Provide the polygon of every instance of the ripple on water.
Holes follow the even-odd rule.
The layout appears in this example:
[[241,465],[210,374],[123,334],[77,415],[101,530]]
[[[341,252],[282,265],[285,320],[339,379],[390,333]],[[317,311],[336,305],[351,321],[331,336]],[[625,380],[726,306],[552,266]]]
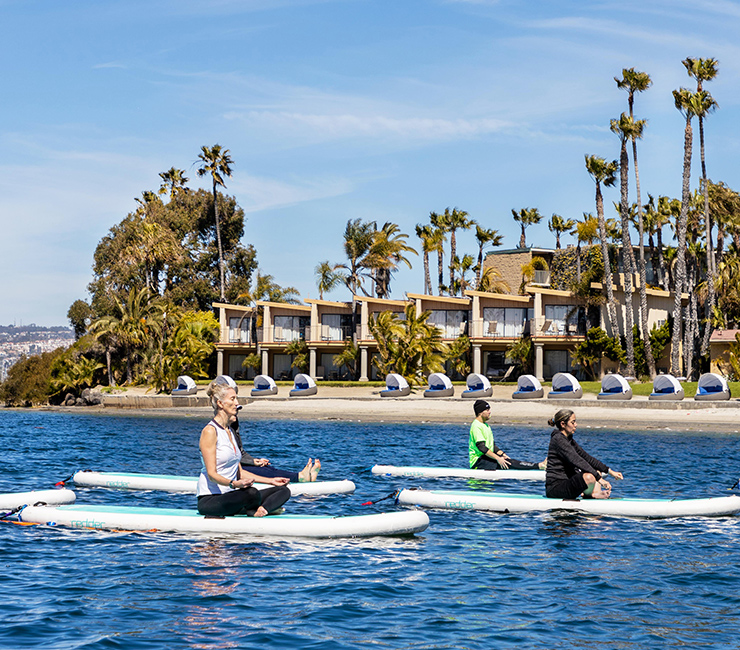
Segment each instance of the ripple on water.
[[[27,648],[308,648],[339,650],[368,647],[421,649],[562,648],[601,646],[623,650],[678,647],[733,648],[738,621],[738,518],[643,521],[562,513],[505,515],[477,512],[430,511],[430,529],[414,538],[315,541],[66,530],[39,526],[0,525],[0,566],[4,567],[0,647]],[[350,478],[358,485],[356,495],[292,499],[289,510],[315,514],[360,514],[396,510],[392,500],[361,506],[404,486],[538,492],[542,485],[377,477],[368,472],[373,463],[465,465],[468,433],[463,425],[266,422],[244,422],[247,446],[285,467],[298,467],[320,453],[327,479]],[[80,469],[195,475],[200,468],[196,450],[201,422],[194,418],[0,411],[0,439],[7,465],[0,482],[0,491],[42,489]],[[736,478],[733,460],[738,458],[740,436],[669,431],[638,433],[603,429],[578,432],[581,445],[625,473],[626,480],[615,484],[615,495],[691,497],[725,494]],[[78,488],[78,502],[193,507],[193,496]],[[547,429],[497,427],[494,434],[522,459],[542,459],[550,438]],[[702,467],[687,464],[686,458],[701,458]]]

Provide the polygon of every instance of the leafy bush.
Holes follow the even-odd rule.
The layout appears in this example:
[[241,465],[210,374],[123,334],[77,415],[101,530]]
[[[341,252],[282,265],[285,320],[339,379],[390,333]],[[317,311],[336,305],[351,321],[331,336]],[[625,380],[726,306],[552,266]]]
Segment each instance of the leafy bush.
[[21,406],[25,407],[46,404],[54,391],[51,386],[51,369],[56,359],[62,356],[65,352],[64,348],[59,348],[54,351],[31,356],[24,356],[10,368],[6,379],[0,386],[0,402],[4,402],[8,406]]

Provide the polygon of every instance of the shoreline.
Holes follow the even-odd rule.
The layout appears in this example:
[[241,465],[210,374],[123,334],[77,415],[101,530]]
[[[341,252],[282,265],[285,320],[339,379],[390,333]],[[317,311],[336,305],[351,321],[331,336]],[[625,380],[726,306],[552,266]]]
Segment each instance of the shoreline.
[[[547,421],[560,408],[569,408],[576,412],[581,428],[597,429],[610,427],[633,430],[674,430],[740,433],[740,400],[717,402],[696,402],[690,398],[674,402],[651,401],[639,395],[628,401],[612,402],[598,401],[595,394],[588,394],[578,400],[549,399],[525,400],[512,400],[510,387],[495,387],[492,397],[486,398],[492,406],[492,424],[547,427]],[[371,387],[320,387],[317,395],[306,397],[288,397],[286,388],[283,395],[255,398],[249,397],[249,389],[243,389],[239,400],[244,406],[241,417],[258,420],[278,419],[343,421],[408,424],[412,423],[469,424],[473,417],[472,404],[474,400],[460,397],[438,398],[424,398],[421,392],[400,398],[381,398],[378,393],[382,389]],[[118,393],[104,394],[103,406],[83,407],[40,407],[52,411],[90,413],[113,412],[168,417],[210,417],[211,409],[202,389],[196,396],[174,398],[168,395],[154,395],[145,388],[134,387]]]

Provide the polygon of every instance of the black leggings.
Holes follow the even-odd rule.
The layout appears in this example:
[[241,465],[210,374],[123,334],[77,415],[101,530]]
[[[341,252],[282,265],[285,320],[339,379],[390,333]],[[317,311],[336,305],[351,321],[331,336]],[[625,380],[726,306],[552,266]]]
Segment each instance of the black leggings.
[[274,467],[272,465],[260,466],[246,465],[242,464],[242,466],[246,471],[259,476],[271,478],[280,477],[288,478],[291,482],[295,483],[299,482],[299,473],[286,470],[282,470]]
[[197,508],[201,515],[217,517],[240,515],[253,516],[261,505],[269,513],[281,507],[291,496],[290,489],[286,486],[276,486],[261,490],[252,487],[233,490],[222,494],[210,495],[202,495],[198,497]]
[[[491,470],[497,470],[502,469],[498,462],[485,456],[481,456],[475,464],[474,469]],[[539,469],[539,464],[535,463],[508,458],[507,460],[510,464],[508,469],[517,470],[530,470]]]

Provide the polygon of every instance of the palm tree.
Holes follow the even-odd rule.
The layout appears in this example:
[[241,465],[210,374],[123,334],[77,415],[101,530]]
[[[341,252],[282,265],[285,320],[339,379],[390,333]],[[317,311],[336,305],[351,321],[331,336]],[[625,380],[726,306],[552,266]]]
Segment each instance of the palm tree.
[[524,208],[518,212],[512,209],[512,213],[514,220],[520,224],[521,232],[519,247],[523,249],[526,248],[526,236],[525,229],[531,225],[537,224],[541,221],[543,217],[537,208]]
[[319,299],[323,300],[324,292],[330,292],[339,284],[345,280],[345,275],[339,269],[342,267],[338,264],[332,264],[327,260],[321,262],[316,266],[314,271],[317,282],[317,287],[319,291]]
[[455,268],[454,261],[456,258],[456,230],[468,230],[477,224],[473,219],[469,218],[468,213],[455,207],[451,210],[446,207],[443,219],[446,229],[450,234],[450,262],[449,266],[450,276],[450,293],[455,285]]
[[358,218],[347,222],[344,234],[344,250],[349,262],[340,266],[349,272],[345,277],[345,283],[355,296],[359,287],[367,295],[362,283],[364,274],[363,270],[364,266],[362,261],[372,245],[375,227],[375,222],[363,222]]
[[494,266],[489,266],[483,271],[476,289],[479,291],[494,293],[511,293],[511,288],[508,283],[504,280],[500,272]]
[[577,245],[576,250],[577,272],[577,282],[581,282],[581,244],[584,243],[591,245],[595,239],[599,239],[599,220],[589,213],[583,213],[583,220],[576,223],[576,227]]
[[390,294],[390,284],[393,273],[397,270],[400,263],[406,264],[409,269],[413,267],[404,253],[418,254],[416,250],[405,242],[408,236],[400,231],[400,227],[396,223],[386,222],[381,228],[374,231],[372,241],[368,251],[362,261],[363,266],[369,269],[375,285],[377,298],[387,298]]
[[443,276],[444,268],[443,264],[444,246],[446,239],[447,226],[446,225],[445,216],[434,212],[430,212],[430,222],[433,229],[433,240],[436,244],[437,255],[438,259],[438,294],[441,296],[445,289]]
[[421,240],[422,248],[422,253],[424,273],[424,294],[427,295],[431,294],[431,279],[429,263],[429,253],[437,249],[433,243],[433,230],[431,225],[427,225],[417,224],[415,228],[417,237]]
[[475,236],[479,246],[478,259],[476,270],[476,277],[475,286],[478,287],[480,285],[482,272],[483,260],[483,250],[485,245],[489,244],[494,247],[502,246],[503,238],[496,229],[485,229],[476,223],[476,232]]
[[[706,248],[707,280],[707,299],[705,303],[705,315],[706,323],[701,348],[702,356],[708,352],[711,333],[711,318],[716,300],[715,293],[716,269],[713,248],[711,215],[710,210],[708,181],[706,173],[704,132],[704,117],[718,106],[715,101],[708,95],[703,110],[697,114],[699,125],[701,170],[700,184],[704,200],[704,213]],[[718,73],[718,62],[715,58],[701,59],[687,58],[682,62],[686,69],[689,76],[697,80],[697,92],[703,92],[703,82],[713,80]]]
[[171,167],[168,171],[159,173],[159,175],[162,180],[162,184],[159,190],[160,195],[168,193],[171,199],[177,191],[184,188],[189,180],[185,175],[185,171]]
[[615,337],[619,336],[619,330],[612,281],[611,264],[610,262],[608,240],[601,187],[602,185],[610,187],[616,183],[616,174],[618,167],[617,160],[607,162],[601,157],[585,155],[585,161],[587,170],[594,180],[596,185],[596,207],[604,269],[604,285],[607,297],[607,311],[611,328],[611,335]]
[[383,376],[394,371],[403,376],[411,386],[423,384],[425,375],[443,370],[445,361],[449,355],[449,348],[443,340],[440,329],[427,321],[431,311],[425,311],[417,315],[415,305],[409,304],[405,309],[404,319],[400,320],[396,314],[388,311],[381,312],[377,318],[370,317],[368,324],[370,330],[378,345],[378,355],[373,357],[373,363]]
[[466,278],[466,274],[474,268],[474,260],[472,256],[466,253],[461,260],[456,256],[453,261],[453,265],[456,272],[459,272],[460,275],[459,279],[455,278],[451,293],[454,295],[463,295],[465,290],[469,289],[472,285]]
[[635,267],[629,230],[628,174],[629,168],[629,163],[627,151],[627,141],[641,132],[645,121],[636,122],[624,112],[619,119],[611,120],[611,129],[620,139],[620,210],[622,233],[622,251],[624,271],[625,311],[626,317],[625,332],[627,363],[627,373],[630,377],[635,375],[634,350],[632,284]]
[[548,223],[548,229],[556,234],[556,249],[561,249],[561,243],[560,238],[562,233],[570,232],[576,224],[576,221],[572,219],[567,219],[554,213]]
[[646,363],[650,377],[655,378],[655,365],[649,336],[646,279],[646,269],[644,247],[644,228],[641,198],[639,170],[637,159],[637,139],[641,138],[644,129],[645,121],[634,121],[634,93],[646,91],[653,83],[647,73],[637,71],[633,68],[623,69],[623,76],[621,80],[615,77],[618,88],[625,88],[628,92],[629,116],[634,126],[630,134],[632,144],[637,206],[639,246],[640,300],[640,315]]
[[681,210],[676,227],[677,235],[677,249],[674,278],[674,300],[671,360],[671,372],[676,375],[680,374],[680,361],[679,348],[682,337],[682,320],[681,299],[686,283],[686,241],[688,214],[691,196],[690,191],[690,181],[693,135],[691,120],[704,104],[703,95],[709,94],[704,91],[700,93],[694,93],[684,88],[673,91],[675,107],[685,116],[684,143]]
[[218,143],[212,147],[202,146],[198,158],[202,162],[197,171],[199,177],[210,175],[212,179],[212,185],[215,227],[219,258],[220,294],[220,301],[225,302],[225,275],[222,244],[220,230],[217,189],[220,186],[225,188],[224,177],[231,177],[233,161],[228,149],[223,149]]

